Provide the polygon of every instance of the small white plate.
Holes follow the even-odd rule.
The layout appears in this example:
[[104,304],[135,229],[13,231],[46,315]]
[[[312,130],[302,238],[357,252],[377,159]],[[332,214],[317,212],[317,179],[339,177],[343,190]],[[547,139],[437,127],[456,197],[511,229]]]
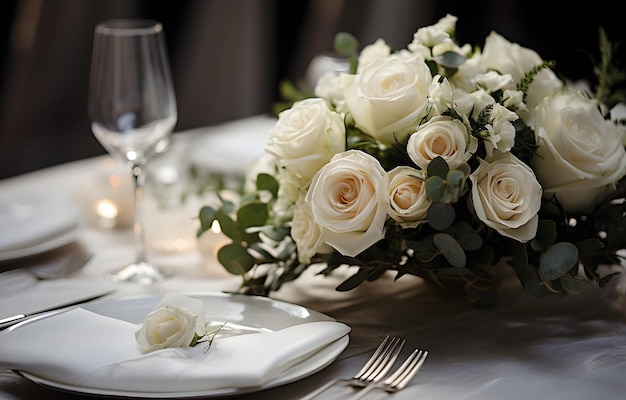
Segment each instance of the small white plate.
[[[334,321],[334,319],[324,314],[296,305],[263,297],[221,293],[189,293],[188,295],[203,300],[206,305],[206,318],[215,323],[222,323],[228,321],[229,330],[222,335],[233,335],[265,331],[273,331],[299,324],[317,321]],[[83,394],[138,398],[178,398],[211,397],[249,393],[263,390],[296,381],[316,373],[329,365],[348,346],[349,336],[345,335],[307,359],[292,367],[284,374],[261,386],[248,388],[230,388],[162,393],[122,391],[73,386],[44,379],[25,372],[19,372],[25,377],[37,383],[54,388]],[[150,296],[119,299],[92,303],[81,305],[86,309],[107,316],[135,323],[141,323],[145,317],[158,303],[163,296]]]
[[244,176],[253,163],[265,154],[265,149],[270,135],[270,131],[276,122],[276,118],[262,115],[252,117],[239,121],[232,122],[210,128],[195,141],[190,153],[190,158],[192,162],[203,170],[218,174],[237,174]]
[[79,209],[74,205],[63,202],[48,201],[44,198],[28,199],[15,198],[11,201],[0,201],[0,258],[0,262],[22,258],[46,252],[74,242],[78,239],[83,226]]
[[80,225],[76,225],[54,237],[48,240],[31,246],[13,250],[0,252],[0,262],[19,259],[36,255],[68,245],[79,240],[83,227]]

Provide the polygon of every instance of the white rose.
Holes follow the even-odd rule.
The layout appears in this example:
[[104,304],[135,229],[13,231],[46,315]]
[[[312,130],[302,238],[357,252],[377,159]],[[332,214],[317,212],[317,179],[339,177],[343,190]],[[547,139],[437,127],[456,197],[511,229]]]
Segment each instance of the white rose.
[[626,123],[625,125],[626,117],[626,104],[622,103],[618,103],[612,108],[610,112],[612,121],[614,121],[621,134],[622,143],[626,148]]
[[407,144],[407,152],[412,161],[422,169],[426,170],[429,163],[436,157],[441,156],[448,164],[451,169],[454,169],[466,162],[477,149],[478,143],[477,139],[470,134],[466,126],[460,120],[447,116],[437,116],[428,121],[420,126],[415,133],[411,135]]
[[[510,42],[500,35],[492,31],[486,39],[481,58],[481,64],[483,72],[492,69],[498,71],[502,74],[510,74],[518,84],[526,73],[533,68],[542,64],[544,60],[532,49],[525,48],[515,43]],[[534,119],[534,108],[541,102],[544,97],[551,95],[564,86],[552,70],[543,68],[534,78],[529,88],[526,100],[529,112],[524,112],[520,109],[520,115],[525,122],[532,126]]]
[[297,247],[299,261],[303,263],[310,263],[312,257],[317,253],[326,253],[331,251],[330,247],[324,243],[321,229],[314,221],[310,205],[303,200],[301,200],[295,203],[291,228],[291,236],[295,242]]
[[490,162],[480,159],[480,166],[469,176],[472,184],[470,201],[478,218],[486,225],[494,229],[503,236],[509,237],[523,243],[535,238],[538,225],[538,214],[541,204],[542,189],[531,168],[510,153],[496,153],[499,158],[495,158]]
[[354,75],[342,74],[341,83],[347,108],[357,127],[386,145],[393,145],[397,143],[403,143],[407,136],[414,131],[425,112],[428,101],[428,90],[432,80],[432,76],[428,67],[420,57],[405,58],[395,54],[385,58],[375,58],[359,73]]
[[334,154],[345,150],[345,126],[341,115],[329,109],[327,104],[322,98],[309,98],[295,103],[291,108],[280,113],[275,126],[271,129],[269,141],[266,147],[265,151],[277,158],[279,167],[286,169],[299,178],[302,184],[306,184],[319,168],[328,162]]
[[538,148],[532,164],[548,198],[554,194],[567,211],[575,213],[582,212],[590,212],[593,205],[612,190],[616,182],[626,174],[626,154],[619,130],[613,122],[604,119],[597,107],[597,103],[575,92],[564,92],[547,99],[537,107],[536,122],[536,132],[538,136]]
[[516,87],[516,85],[511,75],[507,74],[502,75],[495,71],[491,70],[483,74],[479,74],[473,78],[474,85],[478,88],[482,88],[488,92],[492,93],[498,90],[503,90],[507,89],[512,90]]
[[311,208],[314,220],[322,229],[322,237],[325,242],[344,255],[349,256],[356,256],[384,237],[384,227],[389,204],[388,189],[388,176],[376,158],[364,152],[356,150],[349,150],[336,156],[315,175],[305,199]]
[[441,43],[453,43],[452,37],[456,30],[456,24],[458,17],[448,14],[433,25],[420,28],[414,33],[412,43],[407,47],[412,51],[413,51],[422,46],[429,48]]
[[440,115],[447,110],[454,108],[454,93],[451,85],[447,78],[443,78],[439,75],[434,77],[429,90],[430,95],[429,102],[431,111],[429,112],[429,116]]
[[204,301],[177,294],[167,294],[145,319],[142,326],[134,335],[141,351],[145,353],[166,348],[190,346],[196,334],[201,337],[206,334],[204,310]]
[[374,43],[364,47],[359,54],[358,61],[357,72],[361,72],[363,68],[369,64],[373,59],[378,58],[384,58],[388,57],[392,53],[390,48],[383,39],[377,39]]
[[335,106],[335,111],[340,113],[345,111],[345,102],[343,99],[343,93],[340,87],[340,75],[334,72],[327,72],[319,78],[314,89],[315,96],[326,100],[328,104]]
[[510,109],[526,112],[528,111],[527,107],[523,100],[523,92],[518,90],[507,90],[509,89],[503,91],[503,105]]
[[425,181],[426,175],[424,171],[406,166],[399,166],[389,172],[389,194],[390,202],[389,215],[404,227],[415,227],[420,223],[425,221],[426,214],[431,202],[427,197]]

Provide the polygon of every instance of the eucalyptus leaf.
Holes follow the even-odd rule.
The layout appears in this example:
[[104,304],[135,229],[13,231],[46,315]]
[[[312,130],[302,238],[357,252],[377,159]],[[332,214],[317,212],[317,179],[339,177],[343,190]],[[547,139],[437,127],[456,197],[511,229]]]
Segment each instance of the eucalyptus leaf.
[[216,216],[217,211],[213,208],[209,206],[205,206],[200,209],[199,213],[200,227],[197,236],[199,236],[211,228]]
[[452,185],[459,188],[462,187],[463,184],[466,178],[466,176],[462,171],[458,170],[451,170],[447,175],[447,180],[448,184]]
[[333,47],[335,51],[340,55],[345,56],[350,56],[358,51],[359,42],[357,38],[353,35],[347,32],[338,32],[334,38]]
[[218,221],[220,225],[221,232],[228,237],[234,240],[237,238],[237,226],[235,221],[227,214],[220,210],[219,209],[215,216]]
[[252,269],[255,264],[255,259],[248,253],[244,247],[236,243],[231,243],[222,247],[218,252],[218,260],[230,274],[243,275]]
[[452,234],[466,251],[471,251],[478,250],[482,247],[483,243],[482,237],[465,221],[458,221],[447,231]]
[[535,238],[531,242],[532,249],[536,251],[541,251],[548,248],[553,245],[556,239],[556,225],[554,221],[550,220],[539,220],[537,231]]
[[428,209],[427,214],[428,224],[435,229],[440,231],[446,229],[454,223],[456,216],[455,210],[451,205],[443,203],[433,203]]
[[427,169],[427,176],[430,177],[437,176],[443,179],[447,177],[449,171],[449,167],[447,163],[441,156],[437,156],[428,164]]
[[467,59],[466,57],[458,53],[451,51],[447,51],[442,54],[432,58],[440,65],[447,68],[451,68],[455,69],[461,66]]
[[567,293],[574,294],[580,294],[584,290],[585,286],[585,281],[572,275],[566,274],[560,277],[560,282],[563,288]]
[[543,278],[549,281],[556,280],[565,274],[578,263],[578,249],[572,243],[566,242],[559,242],[548,249],[540,258],[539,270]]
[[549,290],[547,288],[543,283],[536,279],[532,279],[527,281],[524,287],[527,293],[534,297],[539,298],[545,298],[549,294]]
[[443,198],[445,193],[446,183],[444,179],[438,176],[432,176],[426,180],[426,192],[429,199],[436,202]]
[[242,227],[245,228],[256,226],[261,226],[266,224],[269,214],[268,208],[266,204],[260,201],[254,201],[246,204],[240,208],[237,212],[237,219]]
[[443,255],[450,264],[455,267],[464,267],[466,264],[466,254],[461,246],[453,237],[448,234],[442,233],[434,234],[433,241],[435,244],[441,251]]
[[256,184],[258,191],[266,190],[270,192],[275,199],[279,189],[279,184],[275,177],[269,174],[261,173],[257,175]]

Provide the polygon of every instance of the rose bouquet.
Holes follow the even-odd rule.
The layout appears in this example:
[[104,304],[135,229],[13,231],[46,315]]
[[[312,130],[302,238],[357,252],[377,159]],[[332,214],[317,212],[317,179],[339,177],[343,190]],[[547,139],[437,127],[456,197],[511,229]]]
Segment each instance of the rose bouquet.
[[382,38],[358,51],[358,41],[344,32],[336,36],[334,48],[351,62],[349,73],[322,75],[311,97],[300,99],[279,114],[265,150],[267,157],[254,168],[254,190],[247,190],[238,202],[223,200],[220,205],[200,209],[200,235],[216,221],[232,242],[221,248],[217,258],[229,272],[243,276],[242,291],[266,296],[284,283],[298,278],[305,269],[315,265],[319,274],[328,275],[341,266],[348,266],[348,277],[336,290],[348,290],[386,274],[415,275],[444,289],[463,292],[474,305],[492,305],[497,286],[493,268],[512,268],[528,293],[540,298],[552,293],[579,293],[588,283],[604,286],[617,272],[603,266],[620,264],[620,251],[626,248],[626,136],[619,88],[624,76],[611,62],[615,48],[600,30],[601,61],[594,71],[599,83],[594,88],[558,79],[554,63],[492,31],[482,48],[459,44],[455,37],[456,17],[448,15],[434,25],[418,29],[408,47],[393,51]]

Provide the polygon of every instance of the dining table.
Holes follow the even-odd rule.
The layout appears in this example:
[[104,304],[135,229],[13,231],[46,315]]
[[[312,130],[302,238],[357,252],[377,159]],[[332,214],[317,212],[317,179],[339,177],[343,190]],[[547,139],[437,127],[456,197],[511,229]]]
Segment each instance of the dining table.
[[[363,399],[411,399],[430,400],[465,399],[620,400],[626,398],[626,330],[624,282],[619,274],[602,288],[590,282],[579,295],[552,295],[540,300],[526,293],[512,270],[504,264],[493,269],[498,278],[497,301],[493,307],[476,307],[464,297],[442,291],[417,276],[406,275],[398,278],[391,272],[348,291],[337,291],[337,286],[354,272],[354,267],[340,267],[327,276],[319,274],[325,266],[313,264],[299,278],[270,293],[269,299],[322,314],[349,327],[347,346],[320,367],[277,385],[221,395],[198,395],[193,398],[299,399],[332,379],[352,377],[361,368],[387,334],[407,339],[394,368],[415,349],[428,350],[427,360],[405,389],[391,394],[379,389],[369,392]],[[274,118],[268,115],[254,115],[225,123],[173,133],[165,154],[155,159],[155,169],[168,167],[175,178],[146,191],[145,214],[148,257],[170,274],[165,280],[151,284],[109,281],[105,273],[132,261],[135,250],[132,225],[123,177],[105,154],[62,164],[0,180],[0,206],[25,201],[32,205],[58,205],[58,210],[70,207],[78,212],[80,223],[69,238],[54,245],[0,260],[0,318],[20,312],[34,312],[57,304],[98,294],[102,296],[85,304],[96,305],[115,301],[177,293],[197,294],[238,292],[242,277],[228,273],[215,258],[215,250],[226,241],[219,233],[196,238],[198,208],[211,200],[211,193],[176,203],[168,209],[149,208],[149,196],[159,196],[165,190],[180,190],[179,181],[194,182],[187,172],[191,162],[195,172],[244,177],[247,170],[263,152]],[[143,396],[108,396],[51,386],[34,380],[17,370],[0,369],[0,400],[72,400],[98,398],[134,398]],[[84,257],[64,273],[37,276],[33,269],[61,251],[83,252]],[[340,381],[322,395],[319,399],[345,399],[356,393],[355,388]],[[187,235],[183,247],[158,246],[160,235]],[[115,214],[97,208],[104,199],[114,199]],[[14,231],[4,227],[0,217],[0,234],[10,236]],[[30,224],[24,229],[39,230],[41,225]],[[121,179],[113,186],[113,175]]]

